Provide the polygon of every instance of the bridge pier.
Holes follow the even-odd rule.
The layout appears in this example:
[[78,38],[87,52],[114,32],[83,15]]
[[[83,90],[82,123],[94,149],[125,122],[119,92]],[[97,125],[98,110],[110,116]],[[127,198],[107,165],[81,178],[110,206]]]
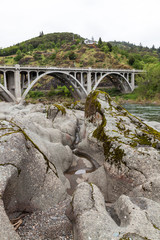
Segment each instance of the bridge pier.
[[28,72],[28,87],[30,84],[30,72]]
[[95,84],[97,84],[97,79],[98,81],[97,74],[97,73],[95,73]]
[[3,74],[4,78],[4,86],[7,90],[7,85],[6,76],[6,72],[4,70],[4,76]]
[[81,72],[81,79],[80,77],[81,81],[81,85],[83,86],[84,85],[83,78],[83,72]]
[[18,70],[16,70],[14,75],[14,79],[15,93],[15,97],[18,102],[21,100],[21,86],[20,71]]
[[8,89],[14,96],[15,90],[15,79],[14,72],[10,72],[12,71],[8,72],[7,72],[5,77],[6,79],[6,89]]
[[135,74],[133,73],[131,73],[131,85],[133,91],[135,87]]
[[90,69],[92,68],[89,68],[89,70],[87,74],[87,93],[89,94],[91,91],[92,90],[91,85],[91,73]]

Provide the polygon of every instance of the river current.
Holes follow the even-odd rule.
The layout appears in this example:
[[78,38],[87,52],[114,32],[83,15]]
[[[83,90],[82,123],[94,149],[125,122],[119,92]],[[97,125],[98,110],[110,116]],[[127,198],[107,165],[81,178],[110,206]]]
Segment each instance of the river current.
[[138,117],[148,121],[155,121],[160,123],[160,106],[152,105],[133,104],[123,104],[123,107],[132,114]]

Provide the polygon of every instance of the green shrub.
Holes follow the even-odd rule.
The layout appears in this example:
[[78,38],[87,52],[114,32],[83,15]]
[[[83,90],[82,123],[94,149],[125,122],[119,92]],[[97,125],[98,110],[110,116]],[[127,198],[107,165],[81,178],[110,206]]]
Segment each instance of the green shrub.
[[59,95],[69,97],[71,96],[71,94],[67,87],[65,85],[63,86],[57,86],[57,87],[55,90],[52,86],[51,88],[47,95],[50,97],[54,96],[55,95]]
[[58,86],[57,89],[61,91],[59,92],[63,95],[67,96],[67,97],[71,96],[71,94],[67,87],[65,85],[63,86]]
[[56,53],[53,53],[50,57],[50,59],[54,60],[56,57]]
[[72,45],[71,48],[73,51],[76,47],[76,45]]
[[28,93],[28,97],[31,98],[38,99],[36,98],[44,97],[45,94],[43,92],[39,91],[31,91]]
[[139,94],[140,95],[145,97],[146,98],[154,98],[156,94],[159,94],[160,92],[160,63],[156,64],[151,64],[147,66],[146,70],[146,74],[141,76],[137,79],[138,84],[138,88],[137,90]]
[[77,57],[77,55],[72,51],[71,51],[68,56],[70,60],[75,60]]

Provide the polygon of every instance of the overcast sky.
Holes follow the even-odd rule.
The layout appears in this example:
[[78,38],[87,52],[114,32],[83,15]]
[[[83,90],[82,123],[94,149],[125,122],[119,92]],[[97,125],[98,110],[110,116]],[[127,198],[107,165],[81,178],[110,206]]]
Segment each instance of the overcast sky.
[[93,36],[96,41],[101,37],[103,41],[125,41],[139,45],[140,43],[144,46],[155,47],[160,47],[160,0],[82,0],[1,0],[0,9],[0,48],[6,47],[31,38],[38,36],[42,30],[44,34],[56,32],[71,32],[76,33],[85,38],[90,38],[90,40]]

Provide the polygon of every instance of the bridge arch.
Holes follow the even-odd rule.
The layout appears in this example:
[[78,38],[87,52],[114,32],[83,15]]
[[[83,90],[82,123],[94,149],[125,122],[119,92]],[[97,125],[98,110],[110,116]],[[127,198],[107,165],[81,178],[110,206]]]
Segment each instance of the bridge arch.
[[0,96],[2,100],[6,100],[6,101],[10,102],[14,101],[12,102],[16,102],[16,99],[12,93],[8,90],[0,83],[0,87],[1,91],[0,89],[1,92]]
[[66,72],[56,71],[48,71],[44,73],[43,73],[39,76],[34,79],[27,88],[24,92],[22,96],[22,100],[20,101],[23,101],[29,92],[36,83],[43,77],[47,75],[54,76],[63,81],[66,86],[69,85],[71,85],[74,89],[74,90],[79,97],[80,98],[85,98],[87,96],[87,92],[81,83],[71,74]]
[[[131,84],[130,84],[125,76],[120,73],[114,72],[109,72],[105,74],[101,77],[100,78],[95,85],[94,84],[93,90],[97,90],[96,89],[100,83],[106,76],[110,77],[110,79],[113,84],[117,87],[117,85],[119,85],[118,87],[120,91],[124,93],[128,93],[133,91]],[[111,77],[112,76],[116,76],[117,78],[118,79],[114,78],[114,82],[113,79]]]

